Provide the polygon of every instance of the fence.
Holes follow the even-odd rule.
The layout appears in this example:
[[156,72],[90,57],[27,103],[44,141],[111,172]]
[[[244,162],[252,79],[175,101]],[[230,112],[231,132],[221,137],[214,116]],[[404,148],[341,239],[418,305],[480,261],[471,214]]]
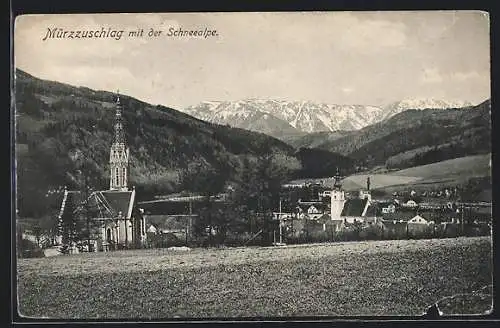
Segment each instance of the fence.
[[[454,222],[445,222],[437,224],[413,223],[402,221],[377,220],[370,222],[344,223],[331,220],[319,221],[307,219],[297,219],[288,221],[282,225],[282,233],[281,240],[286,244],[298,244],[345,241],[380,240],[415,239],[438,238],[452,238],[460,236],[486,236],[491,234],[491,225],[485,222],[462,225]],[[187,238],[184,233],[171,233],[156,234],[148,233],[146,248],[162,248],[174,246],[204,247],[223,246],[235,247],[240,246],[269,246],[274,239],[279,241],[279,229],[252,234],[248,232],[237,233],[229,232],[223,237],[217,235],[213,236],[193,237]],[[19,257],[38,257],[43,256],[42,250],[29,240],[21,239],[19,246]]]
[[301,227],[289,234],[285,228],[282,238],[285,243],[290,244],[317,242],[351,241],[362,240],[385,240],[410,239],[451,238],[462,236],[486,236],[491,234],[491,226],[487,223],[479,223],[462,225],[458,223],[446,222],[438,224],[412,223],[396,221],[386,221],[380,220],[375,222],[367,223],[348,224],[344,223],[340,227],[333,223],[328,222],[322,223],[311,221],[313,222],[294,222],[295,226]]

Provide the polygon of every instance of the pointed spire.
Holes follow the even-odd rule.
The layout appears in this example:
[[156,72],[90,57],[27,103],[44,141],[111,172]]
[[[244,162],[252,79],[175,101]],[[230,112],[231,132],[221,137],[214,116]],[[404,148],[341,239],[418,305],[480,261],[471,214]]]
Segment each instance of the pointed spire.
[[118,89],[117,91],[116,105],[115,120],[114,127],[115,131],[114,142],[119,143],[124,143],[123,119],[122,116],[122,106],[120,102],[119,91]]

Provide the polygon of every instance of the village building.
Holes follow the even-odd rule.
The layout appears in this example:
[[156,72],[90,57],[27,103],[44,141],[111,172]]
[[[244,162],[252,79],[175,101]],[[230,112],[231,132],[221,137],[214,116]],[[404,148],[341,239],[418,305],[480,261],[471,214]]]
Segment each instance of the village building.
[[129,168],[129,149],[126,142],[122,112],[123,109],[118,95],[116,102],[116,106],[114,126],[114,138],[110,150],[110,181],[109,190],[94,191],[87,195],[79,190],[72,191],[65,190],[59,216],[60,226],[64,225],[64,220],[70,220],[76,216],[82,215],[82,209],[85,208],[84,216],[90,216],[91,225],[91,245],[87,245],[88,249],[95,251],[105,251],[115,249],[141,247],[146,241],[146,223],[136,203],[136,193],[135,188],[129,188],[128,184]]
[[414,208],[418,206],[418,203],[415,201],[411,199],[407,201],[406,202],[401,204],[401,208],[402,207]]
[[381,210],[383,215],[384,214],[395,213],[396,211],[396,206],[393,204],[387,204],[387,205],[382,207]]
[[419,215],[417,215],[408,221],[408,223],[421,224],[428,224],[428,221]]
[[342,188],[340,173],[336,173],[334,187],[331,193],[331,218],[334,231],[338,231],[344,229],[348,225],[359,223],[364,224],[371,224],[379,222],[377,216],[379,212],[378,208],[372,200],[370,189],[370,180],[368,176],[367,181],[367,186],[366,190],[359,190],[358,196],[346,197],[346,194]]
[[342,221],[341,216],[346,200],[346,196],[344,190],[342,190],[342,185],[340,179],[340,175],[338,171],[334,178],[335,182],[334,183],[333,189],[330,194],[331,210],[331,219],[335,221]]
[[317,220],[329,211],[327,204],[321,201],[303,201],[299,200],[296,207],[298,214],[298,218],[303,219]]

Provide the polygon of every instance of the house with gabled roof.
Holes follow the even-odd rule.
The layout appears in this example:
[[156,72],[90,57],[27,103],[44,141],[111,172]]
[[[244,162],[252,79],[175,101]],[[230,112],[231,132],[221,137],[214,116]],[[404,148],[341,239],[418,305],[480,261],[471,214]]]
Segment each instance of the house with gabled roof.
[[419,224],[428,224],[428,221],[421,216],[417,214],[413,218],[408,221],[408,223]]
[[323,216],[328,210],[328,205],[320,201],[304,202],[299,200],[296,207],[298,211],[298,217],[301,218],[305,218],[309,219],[316,220]]

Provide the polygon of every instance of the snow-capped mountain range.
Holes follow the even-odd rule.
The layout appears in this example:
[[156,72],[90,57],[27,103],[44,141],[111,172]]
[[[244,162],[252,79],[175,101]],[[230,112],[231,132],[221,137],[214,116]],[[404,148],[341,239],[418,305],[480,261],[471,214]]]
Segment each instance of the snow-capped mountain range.
[[389,118],[403,111],[410,109],[421,109],[432,108],[436,109],[457,108],[472,106],[471,102],[450,102],[432,99],[416,99],[399,101],[383,107],[360,105],[344,105],[316,103],[308,101],[265,100],[260,99],[246,99],[235,101],[204,101],[197,105],[188,107],[183,110],[187,114],[206,121],[219,124],[227,124],[231,126],[261,132],[279,137],[284,135],[297,134],[325,131],[356,130]]
[[382,119],[387,119],[397,114],[410,109],[422,110],[423,109],[442,109],[461,108],[473,106],[474,104],[470,102],[466,101],[447,101],[435,99],[407,99],[392,103],[384,107],[384,114]]

